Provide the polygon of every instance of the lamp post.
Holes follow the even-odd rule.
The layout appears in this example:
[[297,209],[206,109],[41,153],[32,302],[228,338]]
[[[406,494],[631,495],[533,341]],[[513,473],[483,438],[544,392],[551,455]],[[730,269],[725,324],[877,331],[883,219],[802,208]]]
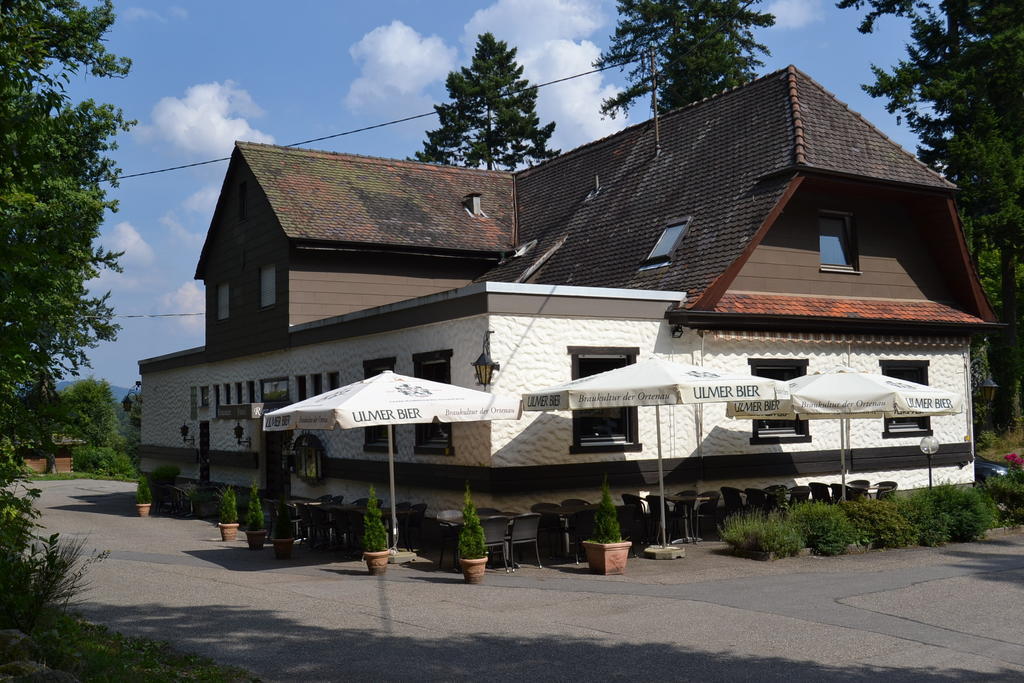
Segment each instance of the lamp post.
[[928,466],[928,487],[932,489],[932,455],[937,452],[939,445],[938,440],[932,436],[926,436],[921,439],[919,446],[920,450],[927,456]]

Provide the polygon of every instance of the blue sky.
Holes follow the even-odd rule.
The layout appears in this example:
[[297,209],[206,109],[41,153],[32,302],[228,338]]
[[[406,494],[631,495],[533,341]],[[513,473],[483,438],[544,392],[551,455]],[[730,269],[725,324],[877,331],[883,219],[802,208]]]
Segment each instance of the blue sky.
[[[528,79],[539,83],[588,70],[614,30],[616,14],[613,0],[452,0],[325,3],[222,0],[218,2],[116,2],[118,20],[107,38],[110,51],[133,59],[132,72],[124,79],[104,80],[81,76],[72,83],[72,96],[117,104],[138,126],[120,137],[115,157],[125,175],[227,156],[235,139],[289,144],[427,111],[445,98],[444,79],[449,71],[467,63],[477,35],[488,30],[517,48]],[[192,277],[227,163],[220,163],[124,180],[110,194],[120,202],[120,211],[107,217],[99,242],[124,253],[122,274],[107,272],[88,284],[94,292],[110,291],[118,315],[203,312],[203,284]],[[900,20],[882,20],[873,36],[858,34],[859,12],[837,9],[827,0],[766,0],[757,5],[777,15],[777,25],[757,35],[771,49],[763,73],[795,64],[903,146],[913,151],[916,139],[860,87],[871,80],[870,64],[889,67],[903,56],[908,26]],[[598,104],[623,84],[621,72],[613,70],[542,89],[537,103],[542,122],[557,122],[553,145],[565,151],[647,117],[639,106],[629,118],[601,119]],[[93,368],[82,371],[127,387],[137,378],[137,360],[204,344],[202,316],[167,318],[121,318],[119,340],[90,351]],[[404,159],[420,148],[426,130],[437,126],[434,118],[425,119],[317,143],[309,147]]]

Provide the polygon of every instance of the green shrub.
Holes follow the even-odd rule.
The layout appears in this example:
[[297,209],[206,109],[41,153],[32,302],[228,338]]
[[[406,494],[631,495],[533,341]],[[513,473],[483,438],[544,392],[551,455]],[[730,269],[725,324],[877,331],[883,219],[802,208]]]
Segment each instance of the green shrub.
[[1024,524],[1024,470],[1017,468],[1011,468],[1006,476],[990,476],[981,488],[997,505],[999,513],[999,522],[1004,525],[1017,525]]
[[221,524],[233,524],[238,523],[239,516],[237,506],[237,499],[233,488],[228,486],[220,493],[219,512],[219,520]]
[[863,499],[855,501],[848,501],[840,505],[853,527],[861,543],[870,542],[875,548],[898,548],[915,544],[917,540],[917,532],[914,526],[901,512],[896,503],[886,500]]
[[595,512],[592,542],[605,544],[622,542],[621,531],[615,506],[610,493],[606,475],[602,487],[602,498]]
[[278,502],[274,521],[273,536],[274,539],[293,539],[294,529],[290,514],[286,500],[282,497]]
[[958,487],[952,484],[942,484],[930,489],[921,489],[898,501],[902,513],[916,527],[919,545],[934,546],[950,542],[964,542],[980,539],[994,523],[997,511],[991,499],[979,489]]
[[477,559],[486,557],[485,535],[473,502],[468,482],[467,481],[464,496],[463,519],[463,526],[459,534],[459,551],[461,559]]
[[180,468],[173,465],[165,465],[155,468],[152,472],[150,476],[155,483],[168,483],[173,484],[180,473]]
[[136,502],[139,504],[152,504],[152,495],[146,477],[143,476],[138,479],[136,495]]
[[366,512],[363,519],[364,523],[363,537],[362,541],[364,552],[380,552],[388,549],[387,531],[382,519],[382,515],[374,487],[370,486],[369,495],[366,506]]
[[788,513],[789,518],[799,529],[808,546],[816,553],[823,555],[834,555],[843,553],[850,544],[858,541],[857,533],[841,506],[817,502],[805,502],[792,507]]
[[248,530],[252,531],[256,531],[264,529],[264,517],[263,508],[259,496],[259,489],[256,481],[254,480],[250,489],[247,510],[246,521]]
[[114,477],[135,478],[138,474],[135,464],[127,454],[108,447],[81,446],[74,449],[73,456],[73,469],[78,472],[85,472]]
[[760,552],[770,552],[782,557],[795,555],[804,547],[805,543],[798,527],[781,512],[774,511],[766,515],[760,511],[745,511],[730,516],[720,529],[721,539],[735,549]]

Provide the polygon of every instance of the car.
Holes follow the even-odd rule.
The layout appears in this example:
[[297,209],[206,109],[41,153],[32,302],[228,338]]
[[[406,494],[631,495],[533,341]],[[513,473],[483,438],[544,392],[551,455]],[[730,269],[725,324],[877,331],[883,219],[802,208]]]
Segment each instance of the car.
[[989,476],[999,476],[1006,475],[1008,471],[1007,467],[979,458],[974,458],[974,473],[976,482],[984,482]]

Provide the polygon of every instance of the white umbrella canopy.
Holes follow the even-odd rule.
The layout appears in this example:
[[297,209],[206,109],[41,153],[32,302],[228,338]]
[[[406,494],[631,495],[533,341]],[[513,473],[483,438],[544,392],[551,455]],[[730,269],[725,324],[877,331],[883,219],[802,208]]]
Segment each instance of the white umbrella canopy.
[[906,417],[921,417],[960,414],[963,410],[963,396],[953,392],[875,373],[860,372],[848,367],[840,366],[821,372],[798,377],[788,382],[790,398],[777,401],[752,401],[731,403],[727,407],[727,416],[739,419],[841,419],[840,465],[844,499],[846,488],[846,452],[849,447],[849,420]]
[[[659,358],[650,358],[636,363],[582,378],[550,388],[523,394],[524,409],[528,411],[572,410],[600,408],[716,403],[736,401],[775,401],[788,396],[786,384],[773,379],[743,374],[724,373],[705,367],[679,364]],[[665,499],[660,430],[660,411],[656,410],[659,487],[661,502],[660,530],[662,538],[662,546],[666,546],[665,525]],[[700,436],[698,432],[698,450],[700,447]]]
[[[318,430],[332,430],[337,427],[346,429],[386,425],[428,423],[436,421],[448,423],[520,418],[521,404],[518,398],[497,396],[485,392],[384,371],[376,376],[338,388],[264,414],[263,427],[265,431],[280,431],[301,429]],[[392,430],[388,429],[388,457],[393,539],[397,544],[397,517],[394,484],[394,460]]]

